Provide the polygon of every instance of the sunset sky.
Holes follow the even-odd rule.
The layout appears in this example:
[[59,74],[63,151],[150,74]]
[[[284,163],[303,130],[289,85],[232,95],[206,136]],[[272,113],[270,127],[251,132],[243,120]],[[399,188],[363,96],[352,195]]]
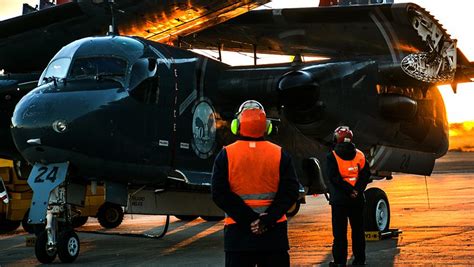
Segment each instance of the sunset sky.
[[[452,0],[448,1],[440,0],[429,0],[399,1],[395,0],[396,3],[407,2],[414,2],[425,8],[434,15],[454,38],[458,39],[458,46],[465,54],[469,60],[474,61],[474,0]],[[449,86],[444,86],[440,88],[444,98],[448,113],[448,120],[452,123],[457,123],[467,121],[474,121],[474,83],[468,84],[460,84],[458,87],[458,93],[454,94]],[[11,17],[20,15],[22,10],[22,3],[26,2],[33,6],[38,4],[39,0],[0,0],[0,21]],[[319,0],[275,0],[266,6],[277,8],[318,6]]]

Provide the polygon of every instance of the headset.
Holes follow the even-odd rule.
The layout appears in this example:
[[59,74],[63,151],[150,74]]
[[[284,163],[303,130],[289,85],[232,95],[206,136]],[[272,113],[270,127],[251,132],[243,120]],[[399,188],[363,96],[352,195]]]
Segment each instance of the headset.
[[[240,134],[239,129],[240,131],[240,116],[243,111],[249,109],[259,109],[263,111],[265,115],[266,115],[265,111],[263,107],[258,101],[254,100],[248,100],[241,104],[241,105],[238,110],[238,111],[235,115],[235,119],[232,120],[231,125],[231,131],[234,135],[238,135]],[[268,119],[266,119],[266,127],[265,134],[270,135],[273,129],[272,122]]]

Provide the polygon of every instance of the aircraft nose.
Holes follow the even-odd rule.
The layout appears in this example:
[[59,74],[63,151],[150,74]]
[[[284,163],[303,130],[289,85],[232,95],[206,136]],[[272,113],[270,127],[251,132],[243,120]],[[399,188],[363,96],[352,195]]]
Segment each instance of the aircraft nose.
[[121,94],[114,90],[45,93],[40,90],[29,93],[18,103],[13,114],[11,132],[15,145],[24,158],[30,162],[61,162],[70,161],[70,153],[81,153],[86,149],[90,149],[94,142],[100,144],[106,142],[113,128],[113,120],[109,119],[108,108],[121,98]]

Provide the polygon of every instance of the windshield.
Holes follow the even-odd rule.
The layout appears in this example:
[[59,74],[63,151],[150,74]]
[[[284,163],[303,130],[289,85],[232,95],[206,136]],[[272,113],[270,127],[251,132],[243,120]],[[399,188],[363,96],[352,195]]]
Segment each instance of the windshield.
[[44,78],[62,78],[66,77],[66,76],[71,60],[70,58],[58,58],[50,63],[47,68],[43,77]]
[[127,64],[125,60],[115,57],[89,57],[87,58],[79,58],[75,59],[72,65],[71,70],[68,76],[68,79],[95,77],[97,79],[104,77],[119,77],[121,82],[126,74]]

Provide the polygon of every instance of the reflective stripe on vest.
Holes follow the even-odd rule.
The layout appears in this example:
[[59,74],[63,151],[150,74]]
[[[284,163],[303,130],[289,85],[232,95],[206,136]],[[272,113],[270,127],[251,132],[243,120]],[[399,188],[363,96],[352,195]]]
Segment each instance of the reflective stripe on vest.
[[[228,178],[231,191],[240,196],[248,206],[258,213],[263,213],[271,204],[278,190],[280,170],[281,148],[273,143],[265,141],[238,141],[225,148],[228,160]],[[227,225],[236,223],[233,219],[226,214],[225,223]],[[282,222],[287,220],[285,215],[276,222]]]
[[358,179],[359,171],[364,168],[365,164],[365,156],[360,150],[356,149],[356,156],[351,160],[345,160],[341,158],[337,155],[335,151],[332,151],[332,152],[336,159],[339,171],[340,174],[343,179],[343,180],[347,182],[353,186],[355,186],[356,183]]

